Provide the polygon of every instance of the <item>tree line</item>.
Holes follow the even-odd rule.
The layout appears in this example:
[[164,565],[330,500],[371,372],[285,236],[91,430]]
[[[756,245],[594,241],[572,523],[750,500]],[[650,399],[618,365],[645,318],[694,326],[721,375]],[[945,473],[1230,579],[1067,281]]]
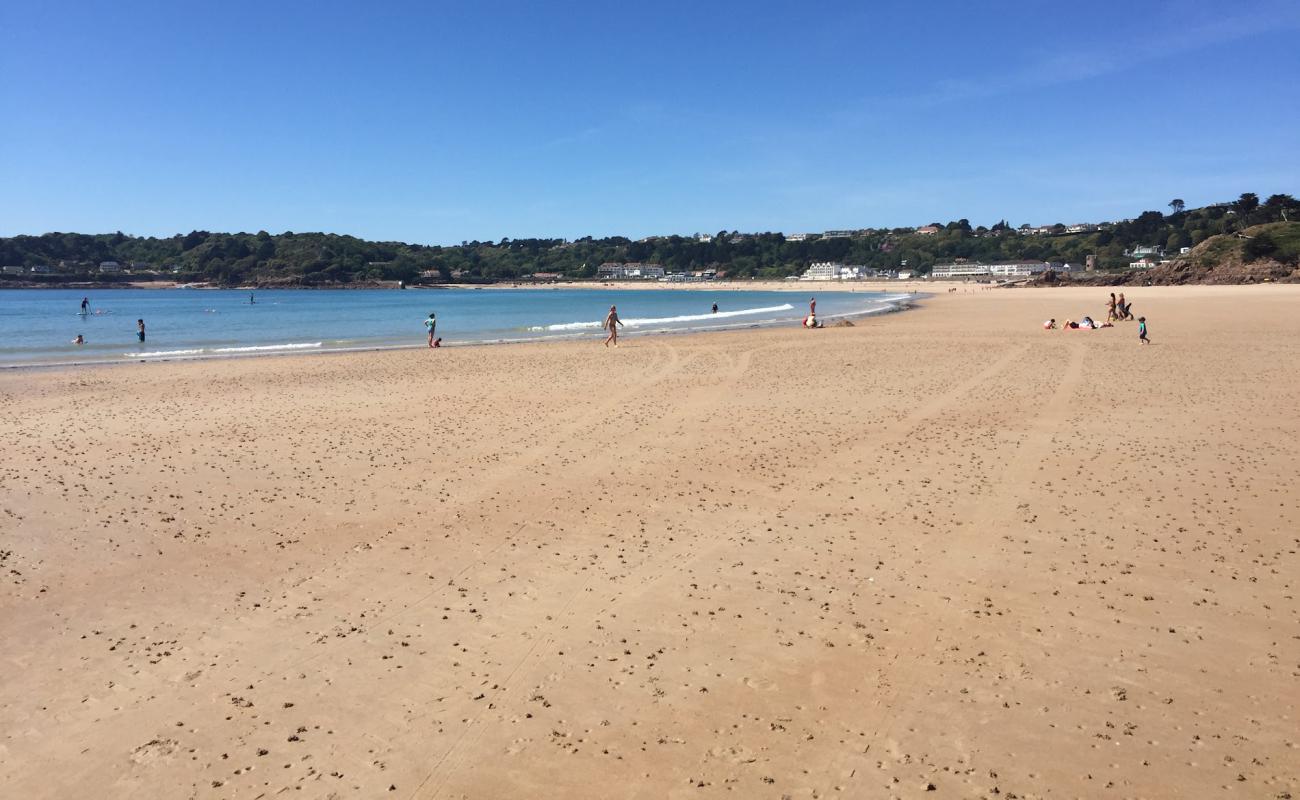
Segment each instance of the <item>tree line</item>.
[[[1249,226],[1300,217],[1300,207],[1291,195],[1274,195],[1263,201],[1247,192],[1234,201],[1190,210],[1178,198],[1169,203],[1169,213],[1146,211],[1132,219],[1102,224],[1096,229],[1072,234],[1060,223],[1045,234],[1029,235],[1003,220],[990,228],[971,226],[967,219],[932,224],[938,231],[929,235],[910,228],[862,231],[852,236],[795,241],[773,232],[750,234],[722,231],[711,237],[663,236],[634,241],[624,237],[564,239],[509,239],[444,246],[369,241],[350,236],[324,233],[214,233],[201,230],[164,238],[109,234],[58,233],[0,238],[0,265],[46,265],[55,272],[82,277],[98,273],[100,262],[115,261],[137,272],[149,271],[223,284],[333,285],[369,281],[510,281],[538,273],[553,273],[576,279],[593,278],[603,262],[645,262],[677,271],[715,269],[735,278],[779,278],[800,273],[815,261],[832,261],[884,270],[906,269],[918,272],[958,259],[973,261],[1036,260],[1081,264],[1088,255],[1097,255],[1099,269],[1121,269],[1132,259],[1124,254],[1139,246],[1160,246],[1173,255],[1214,235],[1240,231]],[[1255,248],[1261,258],[1270,255],[1263,243]]]

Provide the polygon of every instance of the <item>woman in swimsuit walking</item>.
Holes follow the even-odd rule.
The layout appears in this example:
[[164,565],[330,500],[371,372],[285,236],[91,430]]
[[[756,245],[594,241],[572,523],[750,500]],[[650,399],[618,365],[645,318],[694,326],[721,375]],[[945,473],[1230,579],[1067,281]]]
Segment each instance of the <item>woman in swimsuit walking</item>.
[[617,348],[617,327],[623,324],[619,318],[615,306],[612,305],[605,319],[602,324],[602,327],[608,330],[609,334],[604,343],[607,348],[612,341]]

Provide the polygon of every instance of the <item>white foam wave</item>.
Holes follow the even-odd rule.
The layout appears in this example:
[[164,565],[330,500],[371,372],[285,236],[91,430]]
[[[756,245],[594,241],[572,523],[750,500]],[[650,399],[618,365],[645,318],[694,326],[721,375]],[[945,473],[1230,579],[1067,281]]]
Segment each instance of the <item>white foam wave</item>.
[[[713,320],[794,310],[791,304],[777,306],[711,313],[660,318],[631,318],[622,320],[625,327],[638,327],[648,325]],[[599,329],[602,325],[602,321],[583,321],[528,327],[529,331],[559,331],[593,329]]]
[[168,357],[195,355],[201,354],[203,349],[178,349],[180,350],[157,351],[134,353],[123,353],[124,356],[130,358],[145,358]]
[[217,348],[212,349],[210,352],[217,353],[243,353],[260,352],[284,350],[298,350],[303,349],[318,348],[322,346],[322,342],[316,342],[314,343],[296,343],[272,345]]

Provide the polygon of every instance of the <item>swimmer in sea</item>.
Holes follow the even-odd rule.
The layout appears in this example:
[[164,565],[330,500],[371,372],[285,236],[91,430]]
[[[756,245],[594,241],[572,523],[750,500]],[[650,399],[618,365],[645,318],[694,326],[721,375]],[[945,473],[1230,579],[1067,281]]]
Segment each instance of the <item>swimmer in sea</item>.
[[612,305],[602,325],[602,327],[608,330],[609,334],[604,343],[607,348],[612,341],[617,348],[617,327],[623,324],[619,318],[615,306]]
[[716,302],[712,306],[712,313],[716,314],[720,310]]
[[72,344],[81,345],[85,343],[83,335],[78,334],[74,340],[72,340]]
[[143,343],[146,339],[146,333],[144,319],[137,319],[137,334],[139,342]]
[[254,293],[250,293],[249,300],[249,304],[255,304]]

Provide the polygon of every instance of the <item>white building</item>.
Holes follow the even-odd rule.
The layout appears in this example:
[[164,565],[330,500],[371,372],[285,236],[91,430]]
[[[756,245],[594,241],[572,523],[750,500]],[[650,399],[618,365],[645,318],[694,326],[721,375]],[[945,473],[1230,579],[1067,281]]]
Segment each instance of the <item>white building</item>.
[[819,234],[805,233],[793,233],[784,236],[784,240],[793,242],[806,241],[817,237]]
[[937,265],[931,270],[931,277],[938,279],[962,279],[980,277],[1021,277],[1041,273],[1050,268],[1068,272],[1068,265],[1053,265],[1046,262],[1034,261],[1020,261],[1018,262],[1001,262],[993,264],[969,263],[957,263]]
[[823,238],[831,239],[836,238],[850,238],[855,235],[855,231],[849,230],[828,230],[822,233]]
[[7,265],[0,268],[0,271],[7,275],[22,275],[25,271],[24,267],[20,265]]
[[663,267],[655,264],[606,262],[597,268],[597,277],[606,280],[657,280],[663,278],[665,274]]
[[960,279],[987,276],[991,274],[989,265],[975,263],[954,263],[950,264],[936,265],[931,271],[931,277],[937,279]]
[[635,264],[633,265],[628,265],[627,277],[631,279],[652,279],[656,280],[664,277],[665,273],[663,267],[657,265],[643,264]]
[[813,262],[801,277],[801,280],[815,281],[826,280],[833,280],[838,278],[843,265],[833,262]]
[[104,273],[117,273],[121,271],[122,267],[118,262],[112,261],[105,261],[100,263],[99,268],[99,272]]
[[846,265],[835,262],[814,262],[799,279],[807,281],[846,280],[859,280],[869,277],[879,277],[883,275],[882,271],[873,269],[860,265]]

